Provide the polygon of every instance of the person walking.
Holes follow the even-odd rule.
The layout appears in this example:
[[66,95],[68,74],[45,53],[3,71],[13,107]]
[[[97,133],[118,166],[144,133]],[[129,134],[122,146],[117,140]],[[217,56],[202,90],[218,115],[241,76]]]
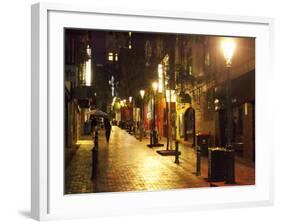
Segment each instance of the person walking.
[[91,116],[90,118],[91,122],[91,132],[94,133],[95,133],[95,132],[97,128],[97,120],[95,116]]
[[105,117],[104,119],[104,123],[106,138],[107,142],[109,142],[111,131],[111,125],[109,119]]

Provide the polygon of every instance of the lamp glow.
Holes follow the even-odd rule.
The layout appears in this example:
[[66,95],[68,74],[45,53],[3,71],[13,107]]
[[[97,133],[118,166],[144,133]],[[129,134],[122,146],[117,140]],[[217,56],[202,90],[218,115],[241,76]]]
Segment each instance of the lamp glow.
[[158,83],[157,82],[153,82],[152,85],[153,91],[156,92],[158,88]]
[[158,89],[159,93],[162,93],[163,89],[163,68],[162,64],[158,64]]
[[145,94],[145,90],[140,90],[140,94],[142,99],[143,99]]
[[167,100],[166,98],[167,102],[171,103],[169,102],[173,102],[172,103],[176,102],[176,95],[175,90],[168,90],[167,88],[166,92]]
[[231,66],[232,60],[231,62],[235,49],[236,46],[235,43],[232,38],[227,38],[223,40],[221,46],[223,51],[224,57],[226,61],[226,66],[229,67]]
[[86,86],[91,86],[91,49],[89,45],[87,47],[87,54],[89,58],[86,62]]

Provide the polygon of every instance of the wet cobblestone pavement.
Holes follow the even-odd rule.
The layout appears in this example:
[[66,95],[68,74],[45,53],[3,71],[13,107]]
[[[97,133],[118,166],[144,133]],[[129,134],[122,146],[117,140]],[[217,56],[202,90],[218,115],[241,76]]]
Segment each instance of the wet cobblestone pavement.
[[[91,181],[92,169],[92,151],[93,144],[90,136],[79,141],[80,147],[70,163],[66,170],[65,194],[75,193],[108,192],[158,190],[184,188],[205,187],[209,187],[210,183],[206,181],[207,173],[207,158],[202,158],[202,176],[194,176],[195,166],[195,154],[193,149],[180,144],[180,150],[182,154],[180,157],[180,164],[174,164],[175,156],[162,156],[155,152],[160,148],[150,148],[146,146],[149,140],[145,139],[141,142],[125,131],[113,125],[111,136],[109,143],[106,142],[103,130],[99,134],[98,164],[95,177]],[[237,181],[240,184],[254,184],[254,172],[252,168],[239,165],[240,166],[236,166],[236,171],[240,175]],[[216,183],[219,185],[225,185],[222,183]],[[165,139],[161,140],[164,144]]]

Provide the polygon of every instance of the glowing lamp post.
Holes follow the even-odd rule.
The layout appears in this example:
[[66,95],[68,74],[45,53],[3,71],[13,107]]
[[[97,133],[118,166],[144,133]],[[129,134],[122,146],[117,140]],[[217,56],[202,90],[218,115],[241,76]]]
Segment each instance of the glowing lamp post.
[[231,67],[232,62],[232,58],[235,50],[235,45],[234,41],[230,38],[228,38],[223,41],[221,47],[222,45],[222,48],[224,56],[226,63],[226,67]]
[[156,96],[157,92],[159,85],[158,87],[158,82],[154,82],[152,83],[153,95],[153,122],[151,126],[150,143],[148,146],[149,147],[154,147],[163,146],[163,144],[160,144],[158,141],[158,139],[156,127]]
[[131,96],[129,96],[129,100],[130,116],[130,122],[129,129],[129,133],[131,133],[131,131],[134,131],[134,106],[133,97]]
[[157,82],[153,82],[152,84],[153,94],[153,127],[152,125],[153,131],[153,135],[156,130],[156,101],[155,103],[156,97],[156,93],[158,89],[158,84]]
[[235,49],[235,43],[232,38],[227,38],[223,40],[222,45],[222,49],[225,60],[227,70],[226,91],[226,107],[227,119],[226,130],[227,130],[226,134],[227,138],[226,147],[226,162],[227,166],[226,173],[226,183],[233,184],[235,183],[235,151],[232,146],[232,121],[231,90],[230,70],[232,63],[232,59]]
[[140,90],[140,95],[142,100],[141,113],[141,119],[140,130],[141,128],[140,133],[140,141],[142,141],[144,129],[144,100],[145,90]]

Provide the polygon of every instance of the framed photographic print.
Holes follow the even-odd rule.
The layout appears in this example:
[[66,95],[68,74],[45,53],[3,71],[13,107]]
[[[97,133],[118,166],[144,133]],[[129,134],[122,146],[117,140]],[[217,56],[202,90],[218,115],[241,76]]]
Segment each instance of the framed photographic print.
[[270,108],[268,104],[268,92],[270,88],[273,20],[269,18],[218,15],[182,12],[95,9],[95,7],[39,3],[32,6],[32,201],[32,217],[39,220],[67,218],[90,217],[198,209],[271,205],[273,200],[272,178],[272,147],[269,133],[264,133],[270,122]]

